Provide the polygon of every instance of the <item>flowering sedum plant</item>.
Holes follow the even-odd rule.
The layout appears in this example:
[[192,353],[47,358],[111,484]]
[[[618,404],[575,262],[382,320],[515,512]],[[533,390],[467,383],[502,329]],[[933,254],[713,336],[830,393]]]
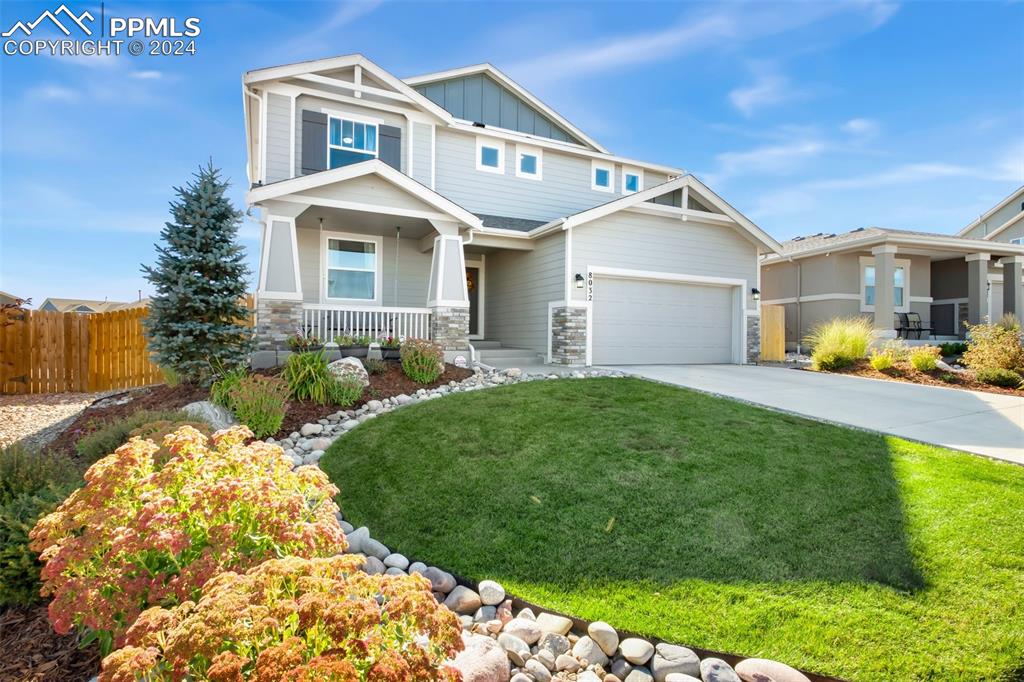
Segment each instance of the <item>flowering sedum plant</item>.
[[220,682],[260,681],[405,682],[457,681],[460,673],[441,664],[462,648],[458,617],[433,599],[428,581],[420,576],[367,575],[359,570],[363,557],[347,555],[323,559],[287,558],[267,561],[243,575],[227,571],[207,582],[197,603],[185,602],[169,610],[157,607],[145,611],[128,631],[126,646],[104,658],[100,682],[124,682],[190,679]]
[[245,570],[267,559],[287,555],[307,557],[328,556],[344,550],[348,546],[335,514],[339,510],[332,498],[339,490],[315,467],[292,468],[281,448],[260,442],[244,444],[253,434],[244,425],[216,433],[211,447],[200,431],[186,425],[165,437],[163,450],[151,441],[135,438],[94,464],[85,474],[86,485],[71,495],[58,509],[40,520],[31,533],[32,549],[41,553],[43,594],[54,596],[48,611],[55,630],[63,635],[73,627],[82,627],[98,639],[104,652],[123,642],[125,632],[142,610],[153,605],[169,606],[197,597],[204,583],[225,569]]

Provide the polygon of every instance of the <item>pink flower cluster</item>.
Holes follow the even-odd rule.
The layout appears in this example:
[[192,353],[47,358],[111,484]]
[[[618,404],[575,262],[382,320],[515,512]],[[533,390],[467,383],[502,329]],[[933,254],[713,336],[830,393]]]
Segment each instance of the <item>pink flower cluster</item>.
[[49,610],[51,622],[59,634],[81,627],[97,635],[105,652],[123,643],[125,632],[143,610],[152,606],[170,606],[198,597],[204,584],[225,570],[246,570],[268,559],[284,556],[323,557],[342,552],[348,545],[335,515],[339,508],[332,499],[339,491],[319,469],[310,466],[294,469],[279,447],[257,442],[246,444],[253,434],[244,426],[215,433],[211,442],[196,429],[186,425],[164,438],[164,449],[171,457],[156,456],[161,449],[151,441],[134,438],[114,453],[96,462],[85,474],[86,485],[71,495],[56,511],[40,520],[30,535],[32,549],[40,553],[44,596],[53,595]]

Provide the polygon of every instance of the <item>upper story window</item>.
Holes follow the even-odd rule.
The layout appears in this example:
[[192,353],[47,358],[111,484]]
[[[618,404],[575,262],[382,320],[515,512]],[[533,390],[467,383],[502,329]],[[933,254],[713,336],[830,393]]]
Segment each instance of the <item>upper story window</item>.
[[634,168],[623,168],[622,179],[622,194],[632,194],[643,190],[642,171]]
[[594,160],[592,163],[592,189],[597,191],[614,192],[614,166],[610,164],[605,163]]
[[520,145],[516,145],[516,176],[520,177],[538,180],[542,179],[543,158],[541,149]]
[[329,120],[328,153],[329,168],[335,168],[377,157],[378,153],[378,130],[376,124],[358,120],[331,116]]
[[476,169],[483,171],[501,174],[504,174],[504,150],[505,146],[504,142],[498,141],[492,141],[479,136],[477,140]]
[[1020,238],[1015,238],[1010,240],[1010,243],[1013,244],[1020,245],[1024,245],[1024,237],[1018,237]]

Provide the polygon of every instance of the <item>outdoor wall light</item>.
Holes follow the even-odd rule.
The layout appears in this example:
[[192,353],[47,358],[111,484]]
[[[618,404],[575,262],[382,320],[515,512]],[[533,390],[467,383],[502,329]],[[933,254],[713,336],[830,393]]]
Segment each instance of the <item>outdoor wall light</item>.
[[577,289],[582,289],[584,286],[584,278],[581,273],[576,273],[575,278],[575,285]]
[[759,301],[760,299],[760,292],[758,288],[752,288],[751,291],[752,297],[754,301]]

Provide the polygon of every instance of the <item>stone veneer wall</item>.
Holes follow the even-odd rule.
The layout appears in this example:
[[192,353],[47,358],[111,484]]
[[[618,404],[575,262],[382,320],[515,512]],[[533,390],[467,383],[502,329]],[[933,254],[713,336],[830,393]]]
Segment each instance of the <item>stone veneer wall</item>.
[[433,341],[441,345],[444,351],[462,351],[469,348],[469,307],[433,307],[431,311],[431,329]]
[[761,343],[761,328],[759,315],[748,315],[746,318],[746,361],[749,363],[756,363],[760,362]]
[[273,350],[279,347],[287,348],[287,339],[303,326],[302,301],[273,300],[257,297],[256,312],[256,350]]
[[555,364],[570,365],[586,365],[587,323],[587,309],[583,307],[557,307],[552,309],[551,362]]

